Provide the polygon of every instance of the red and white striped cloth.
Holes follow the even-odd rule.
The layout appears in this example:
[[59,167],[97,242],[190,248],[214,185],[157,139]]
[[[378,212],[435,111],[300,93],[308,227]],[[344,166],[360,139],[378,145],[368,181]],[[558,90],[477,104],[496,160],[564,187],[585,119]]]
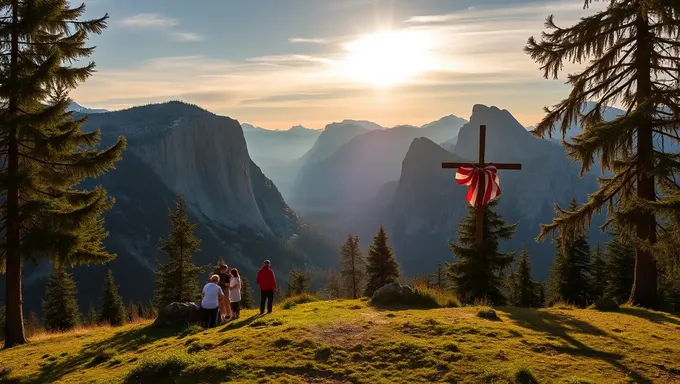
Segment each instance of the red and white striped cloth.
[[502,193],[499,184],[499,179],[497,173],[497,169],[494,165],[489,165],[483,168],[472,165],[468,166],[459,167],[456,176],[456,180],[459,184],[469,186],[469,187],[466,199],[472,206],[477,207],[477,196],[480,188],[480,177],[484,177],[484,183],[485,189],[481,204],[484,206],[491,200],[497,197]]

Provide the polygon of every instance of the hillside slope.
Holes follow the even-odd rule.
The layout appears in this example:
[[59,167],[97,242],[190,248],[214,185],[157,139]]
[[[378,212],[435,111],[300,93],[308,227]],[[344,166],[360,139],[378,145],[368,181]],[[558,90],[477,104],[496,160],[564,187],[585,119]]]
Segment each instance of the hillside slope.
[[529,309],[507,308],[497,310],[501,321],[478,319],[475,307],[430,310],[377,311],[358,301],[328,301],[299,305],[289,310],[276,309],[273,315],[257,318],[252,311],[244,311],[242,319],[228,325],[205,331],[194,327],[183,331],[155,330],[145,324],[44,338],[27,345],[0,352],[0,370],[10,369],[3,382],[14,383],[150,383],[194,383],[198,382],[281,383],[513,383],[515,374],[523,368],[535,376],[539,383],[674,383],[680,381],[680,318],[662,313],[624,307],[614,314],[591,310]]

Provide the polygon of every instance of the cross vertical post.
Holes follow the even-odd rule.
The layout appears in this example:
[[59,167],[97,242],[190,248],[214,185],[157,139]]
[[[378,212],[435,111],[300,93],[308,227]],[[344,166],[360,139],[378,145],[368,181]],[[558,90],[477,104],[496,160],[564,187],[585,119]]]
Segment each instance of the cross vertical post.
[[[442,168],[447,169],[472,166],[479,168],[483,168],[492,164],[497,170],[522,170],[522,165],[518,163],[485,163],[486,126],[487,125],[480,125],[480,129],[478,159],[478,163],[466,163],[446,162],[442,163]],[[483,228],[485,207],[483,205],[486,192],[485,177],[480,176],[477,183],[478,187],[477,191],[476,200],[474,205],[476,209],[476,234],[475,238],[477,247],[483,246]]]
[[[476,245],[480,247],[483,243],[483,231],[484,213],[485,209],[483,205],[483,198],[485,194],[486,187],[485,182],[485,177],[479,177],[479,191],[476,196],[477,200],[476,207]],[[486,130],[486,125],[480,125],[478,160],[478,164],[485,164],[485,152]]]

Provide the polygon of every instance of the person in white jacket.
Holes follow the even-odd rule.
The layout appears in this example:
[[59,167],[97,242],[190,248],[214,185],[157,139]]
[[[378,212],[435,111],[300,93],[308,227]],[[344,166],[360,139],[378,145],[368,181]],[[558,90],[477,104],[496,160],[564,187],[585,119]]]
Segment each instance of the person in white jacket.
[[241,288],[241,279],[238,271],[236,268],[232,268],[230,272],[231,274],[231,278],[229,282],[229,296],[231,311],[232,314],[231,319],[238,319],[240,315]]

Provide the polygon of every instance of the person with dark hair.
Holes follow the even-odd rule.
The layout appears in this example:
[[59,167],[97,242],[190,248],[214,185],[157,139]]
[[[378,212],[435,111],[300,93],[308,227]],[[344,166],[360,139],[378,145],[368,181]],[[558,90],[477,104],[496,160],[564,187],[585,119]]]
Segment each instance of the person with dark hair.
[[219,275],[212,275],[208,283],[204,286],[202,294],[201,308],[204,314],[204,326],[207,328],[212,328],[216,326],[217,322],[219,303],[220,299],[225,295],[217,283],[219,282]]
[[267,305],[267,313],[272,313],[274,294],[276,292],[277,288],[276,280],[274,272],[271,268],[271,263],[269,260],[265,260],[262,267],[257,273],[256,278],[256,282],[260,289],[261,296],[260,311],[260,315],[264,314],[265,304]]
[[222,290],[226,294],[220,298],[219,309],[221,322],[227,318],[231,317],[231,312],[230,310],[228,293],[230,280],[231,276],[227,264],[221,263],[218,267],[217,275],[219,276],[219,280],[218,284]]
[[236,268],[232,268],[230,272],[231,273],[231,277],[229,285],[229,297],[231,313],[232,313],[231,319],[238,319],[240,315],[241,288],[241,279],[238,271]]

